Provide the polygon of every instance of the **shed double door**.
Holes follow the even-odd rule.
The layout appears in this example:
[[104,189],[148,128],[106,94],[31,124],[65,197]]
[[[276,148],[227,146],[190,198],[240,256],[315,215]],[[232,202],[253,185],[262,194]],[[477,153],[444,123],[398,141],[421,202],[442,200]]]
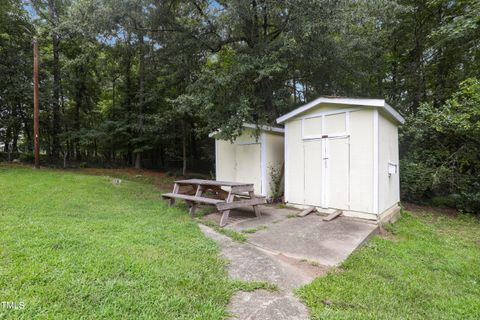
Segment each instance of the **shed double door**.
[[349,137],[336,137],[334,138],[326,138],[304,141],[304,186],[305,204],[329,208],[349,210],[349,163],[350,159],[349,150]]

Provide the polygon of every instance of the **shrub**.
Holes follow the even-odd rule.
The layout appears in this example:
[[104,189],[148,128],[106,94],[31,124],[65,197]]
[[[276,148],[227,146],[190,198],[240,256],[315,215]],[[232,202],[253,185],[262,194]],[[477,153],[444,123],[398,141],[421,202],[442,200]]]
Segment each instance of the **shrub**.
[[461,83],[458,91],[440,107],[436,107],[431,104],[422,104],[417,113],[410,116],[401,131],[401,146],[403,158],[401,162],[401,191],[403,199],[411,201],[419,201],[428,202],[438,205],[451,206],[461,210],[480,214],[480,81],[476,79],[468,79]]
[[433,170],[422,163],[419,163],[407,160],[400,160],[400,172],[401,196],[404,200],[417,202],[427,198],[430,196],[433,183]]
[[270,181],[270,185],[272,196],[272,200],[275,200],[274,201],[278,199],[283,195],[281,190],[282,188],[282,179],[283,175],[282,171],[282,167],[277,167],[271,166],[269,167]]
[[19,156],[20,161],[23,162],[29,163],[33,163],[35,158],[33,153],[21,153]]

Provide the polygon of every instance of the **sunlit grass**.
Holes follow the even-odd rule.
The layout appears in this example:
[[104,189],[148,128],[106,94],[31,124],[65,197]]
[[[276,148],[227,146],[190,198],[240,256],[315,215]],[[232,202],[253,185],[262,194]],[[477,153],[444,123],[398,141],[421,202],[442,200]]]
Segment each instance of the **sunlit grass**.
[[107,177],[5,166],[0,167],[0,300],[26,303],[23,310],[0,308],[0,318],[22,319],[45,318],[68,319],[90,319],[94,318],[115,319],[220,319],[227,316],[226,306],[233,293],[238,289],[250,290],[266,284],[247,284],[228,280],[224,262],[219,256],[217,245],[201,233],[197,224],[180,208],[170,208],[161,201],[159,193],[152,185],[123,180],[118,186]]
[[389,234],[384,237],[377,237],[360,250],[352,255],[342,266],[342,271],[329,274],[300,289],[298,293],[311,309],[313,319],[480,319],[480,224],[475,218],[466,216],[457,218],[424,214],[416,216],[406,212],[398,222],[388,228]]

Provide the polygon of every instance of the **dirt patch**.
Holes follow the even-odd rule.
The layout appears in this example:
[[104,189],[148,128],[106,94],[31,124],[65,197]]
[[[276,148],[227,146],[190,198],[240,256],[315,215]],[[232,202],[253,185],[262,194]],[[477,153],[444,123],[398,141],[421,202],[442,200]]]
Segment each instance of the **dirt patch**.
[[[254,212],[252,210],[240,208],[239,209],[231,210],[229,215],[228,224],[229,225],[235,224],[235,223],[248,220],[250,219],[254,219],[256,217]],[[205,216],[204,219],[215,222],[219,226],[220,222],[222,216],[216,209],[212,208],[211,213]]]
[[170,191],[173,189],[173,185],[175,178],[168,176],[165,172],[142,169],[128,168],[116,168],[112,169],[106,168],[94,168],[76,169],[71,171],[95,175],[104,176],[109,176],[122,179],[126,179],[130,180],[135,181],[154,184],[159,190],[166,191]]
[[305,260],[301,260],[289,257],[282,254],[277,254],[275,257],[279,260],[284,262],[292,266],[313,278],[316,278],[324,275],[333,268]]
[[457,217],[459,214],[458,210],[457,210],[453,208],[443,208],[439,207],[427,206],[410,203],[403,203],[402,201],[402,205],[405,209],[406,210],[411,212],[415,214],[422,214],[427,213],[452,217]]

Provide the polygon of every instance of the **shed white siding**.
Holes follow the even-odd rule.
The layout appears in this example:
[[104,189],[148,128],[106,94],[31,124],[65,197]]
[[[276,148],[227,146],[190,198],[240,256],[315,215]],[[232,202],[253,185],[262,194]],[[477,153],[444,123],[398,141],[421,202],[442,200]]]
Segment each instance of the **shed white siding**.
[[[384,212],[400,201],[399,178],[399,161],[398,138],[398,126],[384,117],[379,117],[379,173],[378,177],[379,181],[379,212]],[[396,171],[389,174],[389,166]]]
[[216,180],[253,183],[256,194],[270,197],[272,193],[271,185],[272,181],[271,176],[271,168],[281,168],[283,164],[284,145],[283,134],[279,132],[273,132],[265,130],[261,130],[259,136],[255,136],[255,129],[246,127],[240,136],[232,142],[223,140],[216,139],[215,145],[216,149]]
[[[379,111],[381,103],[377,106],[348,105],[325,103],[317,105],[311,105],[308,109],[301,107],[302,112],[292,112],[290,117],[284,116],[279,119],[285,124],[285,198],[286,202],[299,207],[316,206],[328,211],[335,209],[342,209],[344,214],[376,220],[382,213],[398,204],[399,200],[398,155],[398,119],[403,119],[396,111],[388,109]],[[397,168],[395,174],[389,173],[393,167]]]
[[350,148],[351,152],[350,161],[350,186],[349,190],[350,196],[350,210],[359,212],[372,213],[374,208],[373,202],[374,196],[373,192],[374,182],[374,150],[373,146],[374,134],[373,130],[374,118],[374,112],[371,108],[350,113]]
[[294,204],[304,204],[305,200],[305,191],[304,186],[305,176],[303,155],[304,149],[301,136],[301,120],[295,119],[285,124],[285,142],[286,146],[285,148],[286,152],[285,177],[285,201]]
[[264,151],[265,156],[265,160],[266,160],[264,164],[266,172],[264,185],[266,189],[266,195],[271,197],[274,184],[272,177],[272,170],[277,173],[281,174],[284,164],[284,137],[283,135],[265,132],[263,134],[265,146]]
[[235,158],[235,145],[223,140],[215,140],[216,154],[216,179],[222,181],[230,181],[235,178],[236,173],[235,172],[235,166],[227,164],[231,163],[235,163],[236,159]]
[[[318,108],[298,119],[294,119],[286,123],[286,158],[287,165],[286,184],[286,201],[293,204],[322,206],[340,209],[364,212],[373,212],[373,109],[351,111],[347,108],[338,113],[330,114],[332,108],[327,108],[323,117],[318,115]],[[334,157],[325,168],[321,161],[324,156]],[[321,139],[322,135],[328,135],[336,137],[329,139]],[[326,194],[324,199],[322,201],[322,194]],[[328,154],[322,154],[325,149]]]

